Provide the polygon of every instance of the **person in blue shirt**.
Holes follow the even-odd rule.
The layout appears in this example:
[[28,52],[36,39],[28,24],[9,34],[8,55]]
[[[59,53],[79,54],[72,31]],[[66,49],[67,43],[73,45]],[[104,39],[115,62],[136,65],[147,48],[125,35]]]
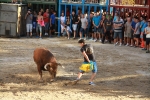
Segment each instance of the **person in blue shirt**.
[[[98,12],[94,14],[97,15],[93,18],[94,32],[94,38],[95,38],[94,40],[96,43],[97,39],[100,39],[100,29],[99,29],[101,18],[101,13],[100,16]],[[98,38],[96,37],[98,34]]]
[[142,46],[143,49],[141,50],[146,50],[146,41],[145,43],[146,39],[146,36],[145,29],[148,25],[146,21],[146,16],[142,16],[142,20],[140,25],[141,31],[141,39],[142,41],[140,42],[144,42],[144,47],[145,45],[144,49]]
[[50,35],[49,35],[51,38],[52,33],[56,32],[55,31],[55,18],[56,12],[54,10],[53,13],[50,17],[50,33],[49,31]]

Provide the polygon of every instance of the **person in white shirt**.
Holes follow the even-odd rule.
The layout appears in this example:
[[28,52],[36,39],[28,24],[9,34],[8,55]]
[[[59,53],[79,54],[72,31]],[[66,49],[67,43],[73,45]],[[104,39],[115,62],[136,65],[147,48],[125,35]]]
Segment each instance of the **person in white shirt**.
[[148,21],[148,27],[145,28],[146,37],[146,41],[147,49],[146,53],[150,53],[150,49],[149,51],[150,47],[150,18]]
[[[66,32],[67,34],[67,38],[70,39],[70,34],[72,31],[69,26],[68,26],[64,23],[66,23],[66,16],[65,18],[64,14],[63,12],[60,18],[61,24],[61,33]],[[65,35],[64,33],[63,35]]]
[[86,33],[88,32],[86,32],[88,24],[88,22],[87,18],[84,17],[84,14],[81,14],[81,23],[80,36],[80,40],[82,37],[84,33],[85,36],[85,40],[86,38]]

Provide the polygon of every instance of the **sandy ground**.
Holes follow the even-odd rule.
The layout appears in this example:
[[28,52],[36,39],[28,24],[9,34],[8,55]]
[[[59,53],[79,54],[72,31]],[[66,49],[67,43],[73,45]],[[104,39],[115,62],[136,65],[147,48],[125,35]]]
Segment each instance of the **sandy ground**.
[[[75,85],[64,85],[69,82],[75,79],[78,73],[78,69],[82,62],[83,58],[80,52],[80,48],[76,40],[68,40],[65,38],[52,38],[38,39],[34,38],[30,39],[24,38],[19,39],[9,38],[0,38],[0,100],[150,100],[150,54],[147,54],[139,48],[134,48],[123,46],[121,47],[110,44],[106,44],[96,43],[92,41],[87,41],[87,43],[91,43],[94,47],[96,59],[98,64],[98,71],[96,79],[94,81],[96,85],[92,86],[88,85],[89,80],[91,73],[85,73],[80,82]],[[33,60],[33,50],[38,47],[44,47],[50,50],[54,54],[56,58],[65,68],[58,67],[57,80],[54,82],[50,82],[50,77],[48,72],[43,72],[43,76],[44,82],[40,83],[39,80],[39,76],[36,65]]]

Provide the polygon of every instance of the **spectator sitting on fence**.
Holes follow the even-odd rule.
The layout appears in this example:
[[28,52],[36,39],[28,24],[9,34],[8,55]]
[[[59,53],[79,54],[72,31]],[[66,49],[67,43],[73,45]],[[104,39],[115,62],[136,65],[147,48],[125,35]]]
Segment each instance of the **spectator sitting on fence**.
[[[17,5],[18,1],[16,0],[12,0],[12,3],[16,3]],[[20,4],[22,4],[22,0],[20,0]]]
[[66,35],[67,32],[67,34],[68,39],[70,39],[70,35],[72,32],[71,28],[70,27],[70,20],[71,20],[69,16],[68,15],[66,20],[67,26],[66,24],[63,30],[65,30],[63,32],[63,36]]

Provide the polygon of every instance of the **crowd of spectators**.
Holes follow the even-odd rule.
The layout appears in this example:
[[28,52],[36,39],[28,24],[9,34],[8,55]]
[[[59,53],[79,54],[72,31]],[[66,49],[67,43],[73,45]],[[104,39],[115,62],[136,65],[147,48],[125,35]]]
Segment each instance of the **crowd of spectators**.
[[[149,41],[150,43],[149,37],[150,33],[149,28],[150,20],[147,19],[147,14],[145,13],[141,13],[141,14],[134,12],[135,13],[127,12],[126,12],[124,18],[122,15],[120,11],[116,11],[114,15],[112,13],[106,12],[101,12],[99,11],[95,12],[91,11],[90,13],[81,13],[81,9],[79,9],[77,13],[75,10],[72,10],[72,13],[70,13],[69,9],[66,9],[66,15],[62,9],[61,16],[60,18],[59,18],[61,26],[61,35],[67,38],[68,40],[72,38],[73,39],[79,39],[83,38],[86,40],[97,42],[114,44],[114,46],[124,46],[134,47],[136,48],[141,47],[143,51],[144,50],[148,50],[145,52],[149,53]],[[56,24],[56,13],[52,8],[49,12],[49,8],[44,11],[42,8],[38,13],[38,14],[34,11],[32,15],[30,8],[28,12],[25,17],[27,25],[26,24],[27,30],[27,37],[32,37],[33,34],[37,34],[35,35],[42,39],[42,36],[47,36],[51,38],[55,33],[55,29],[57,29]]]

